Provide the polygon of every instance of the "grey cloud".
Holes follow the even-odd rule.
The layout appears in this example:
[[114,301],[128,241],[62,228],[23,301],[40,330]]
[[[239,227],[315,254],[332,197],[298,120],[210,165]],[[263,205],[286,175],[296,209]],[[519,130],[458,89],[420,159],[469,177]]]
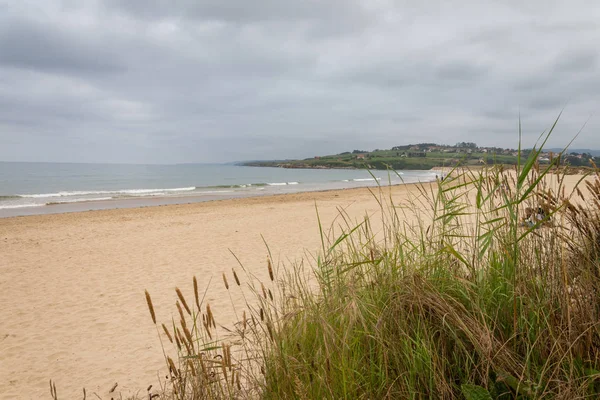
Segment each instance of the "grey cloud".
[[551,86],[554,81],[555,83],[557,78],[549,74],[541,73],[540,74],[523,77],[516,77],[514,85],[515,90],[526,93],[535,92]]
[[308,20],[312,19],[351,20],[356,22],[364,19],[365,15],[359,2],[344,0],[333,0],[329,1],[311,0],[299,2],[290,2],[274,0],[263,0],[259,2],[241,1],[237,2],[231,1],[207,0],[202,1],[186,0],[110,0],[105,3],[108,9],[126,10],[131,16],[156,19],[175,18],[187,18],[205,20],[215,20],[235,23],[246,22],[266,22],[280,20],[289,21]]
[[125,67],[117,61],[118,55],[108,50],[108,44],[100,43],[87,43],[78,39],[78,37],[62,31],[59,27],[49,25],[45,26],[33,23],[26,19],[11,21],[0,26],[0,64],[17,68],[23,68],[70,73],[80,71],[92,73],[112,73],[120,71]]
[[537,110],[535,109],[542,110],[558,110],[566,105],[566,101],[562,96],[550,95],[542,95],[535,98],[527,105],[532,109]]
[[486,68],[464,62],[456,62],[438,67],[436,71],[437,78],[441,80],[460,81],[468,82],[476,80],[486,73]]
[[[429,141],[445,143],[464,141],[507,147],[515,145],[517,118],[521,114],[527,140],[536,138],[567,104],[560,128],[573,133],[598,108],[597,93],[600,88],[596,44],[600,39],[600,30],[596,22],[600,7],[585,1],[566,8],[534,1],[539,13],[517,2],[460,2],[445,6],[409,0],[374,2],[344,1],[223,1],[64,1],[30,2],[14,2],[0,18],[0,159],[30,159],[85,161],[173,162],[228,161],[239,159],[307,157],[359,148],[384,148],[408,142]],[[582,147],[600,147],[596,133],[600,123],[593,118],[578,140]],[[565,138],[558,134],[552,141],[561,146]],[[32,5],[42,10],[31,14]]]
[[554,68],[556,73],[575,73],[588,72],[597,73],[598,67],[598,52],[594,49],[584,49],[577,51],[567,51],[559,55]]
[[482,111],[482,116],[487,119],[492,120],[508,121],[515,118],[518,114],[518,110],[514,110],[510,108],[506,107],[507,108],[503,108],[497,107],[499,108],[495,108],[489,109]]

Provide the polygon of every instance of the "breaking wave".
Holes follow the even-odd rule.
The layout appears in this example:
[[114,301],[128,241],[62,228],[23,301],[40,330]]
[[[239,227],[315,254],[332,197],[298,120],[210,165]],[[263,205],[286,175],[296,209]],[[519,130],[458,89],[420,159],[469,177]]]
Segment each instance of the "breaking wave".
[[169,193],[186,192],[196,190],[196,187],[186,187],[182,188],[151,189],[138,189],[116,190],[81,191],[62,191],[54,193],[36,194],[21,194],[16,196],[20,198],[45,198],[68,197],[78,196],[97,195],[128,195],[145,194],[165,192]]

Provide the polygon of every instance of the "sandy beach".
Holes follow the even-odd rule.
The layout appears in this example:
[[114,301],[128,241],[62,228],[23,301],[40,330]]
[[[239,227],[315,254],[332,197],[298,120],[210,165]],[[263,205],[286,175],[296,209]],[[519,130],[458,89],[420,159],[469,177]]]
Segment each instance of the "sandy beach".
[[[267,282],[265,239],[271,250],[275,264],[284,267],[308,254],[315,254],[321,246],[315,204],[324,227],[331,226],[342,207],[352,219],[359,221],[368,213],[377,231],[379,206],[368,188],[344,190],[225,200],[205,203],[8,218],[0,219],[0,393],[0,399],[23,399],[48,398],[48,380],[55,380],[60,398],[81,398],[83,388],[104,398],[145,392],[147,385],[157,385],[159,375],[165,376],[164,361],[158,336],[149,316],[144,296],[145,288],[151,293],[159,322],[168,322],[176,311],[174,287],[179,287],[187,298],[192,298],[192,276],[197,276],[201,288],[209,287],[206,300],[211,304],[218,324],[229,325],[234,321],[231,300],[243,310],[243,300],[234,294],[231,299],[222,282],[221,273],[231,274],[232,267],[240,270],[233,251],[250,273]],[[385,193],[391,192],[396,205],[420,193],[416,185],[401,185],[383,189]],[[567,189],[579,181],[579,174],[566,177]],[[107,393],[116,382],[118,386],[113,394]]]
[[[159,340],[146,308],[143,290],[148,289],[153,298],[159,321],[168,322],[175,310],[175,287],[180,287],[186,296],[192,296],[191,278],[196,275],[202,288],[212,279],[207,296],[219,324],[233,323],[230,298],[223,285],[221,275],[239,267],[231,252],[235,253],[250,272],[266,279],[267,250],[262,238],[267,242],[276,263],[288,264],[308,253],[314,254],[320,247],[319,231],[315,209],[316,203],[323,224],[328,227],[338,214],[338,207],[344,207],[351,217],[360,220],[365,214],[376,215],[380,207],[367,189],[346,190],[227,200],[194,204],[8,218],[0,219],[0,320],[0,399],[49,398],[48,380],[55,380],[60,398],[81,398],[83,388],[106,399],[119,393],[125,396],[157,383],[157,374],[164,375],[164,363]],[[391,188],[396,202],[417,191],[415,185],[404,185]],[[107,393],[117,381],[119,385],[113,394]]]

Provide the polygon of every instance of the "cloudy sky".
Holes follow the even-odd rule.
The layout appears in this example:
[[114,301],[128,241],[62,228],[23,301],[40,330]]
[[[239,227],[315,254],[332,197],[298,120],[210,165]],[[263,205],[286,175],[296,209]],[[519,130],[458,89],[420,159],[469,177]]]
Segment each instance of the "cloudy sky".
[[600,149],[600,3],[596,0],[476,0],[471,1],[413,0],[301,0],[0,0],[0,161],[134,162],[144,163],[210,162],[275,158],[297,158],[360,149],[388,148],[395,145],[422,142],[453,143],[472,140],[480,145],[517,147],[518,117],[520,111],[526,144],[531,146],[564,107],[565,111],[550,145],[563,146],[590,119],[574,146]]

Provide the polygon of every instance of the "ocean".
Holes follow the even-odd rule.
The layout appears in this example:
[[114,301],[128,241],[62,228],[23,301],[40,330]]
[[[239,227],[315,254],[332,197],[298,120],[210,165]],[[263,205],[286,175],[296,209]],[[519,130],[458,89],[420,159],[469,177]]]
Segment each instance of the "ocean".
[[242,166],[226,164],[187,164],[165,165],[102,164],[0,162],[0,217],[68,212],[116,208],[123,208],[208,201],[240,197],[260,196],[289,193],[408,183],[434,181],[436,176],[435,171],[401,171],[397,173],[384,171],[371,171],[372,175],[367,170],[327,169],[292,169]]

